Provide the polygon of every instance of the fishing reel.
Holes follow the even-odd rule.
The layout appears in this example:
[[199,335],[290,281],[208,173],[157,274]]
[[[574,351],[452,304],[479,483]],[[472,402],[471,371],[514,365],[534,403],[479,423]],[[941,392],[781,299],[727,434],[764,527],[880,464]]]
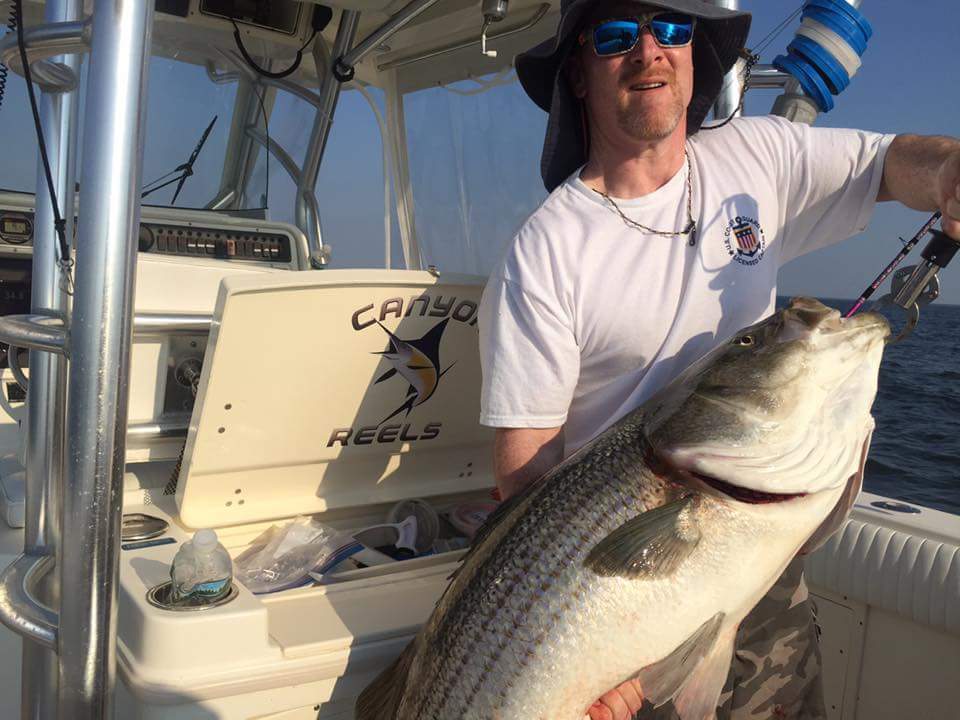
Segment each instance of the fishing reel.
[[875,305],[875,309],[888,306],[897,307],[906,314],[905,324],[898,334],[888,342],[894,344],[900,342],[912,333],[919,320],[920,307],[930,304],[940,296],[939,272],[946,267],[960,248],[960,242],[954,240],[941,231],[934,229],[928,230],[933,236],[921,254],[925,262],[915,265],[902,268],[893,275],[891,282],[891,292],[878,300]]

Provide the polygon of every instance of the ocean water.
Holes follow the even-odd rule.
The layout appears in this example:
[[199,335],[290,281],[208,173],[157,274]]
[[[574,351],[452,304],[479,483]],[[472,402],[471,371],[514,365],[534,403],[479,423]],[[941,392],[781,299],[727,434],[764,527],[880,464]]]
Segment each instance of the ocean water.
[[[873,411],[877,423],[865,471],[864,487],[867,491],[960,515],[960,307],[935,303],[921,309],[919,323],[912,334],[899,344],[887,346],[880,371],[879,388]],[[823,302],[844,312],[853,304],[852,300],[820,298]],[[884,309],[884,313],[897,328],[902,327],[902,315]],[[786,298],[779,298],[778,306],[786,303]]]

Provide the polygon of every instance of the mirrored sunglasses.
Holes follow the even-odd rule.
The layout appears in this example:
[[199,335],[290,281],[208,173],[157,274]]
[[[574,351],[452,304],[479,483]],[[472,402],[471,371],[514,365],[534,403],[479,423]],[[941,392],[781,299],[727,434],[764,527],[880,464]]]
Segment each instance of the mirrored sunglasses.
[[645,20],[637,17],[611,19],[598,23],[579,35],[580,45],[586,44],[587,38],[592,37],[595,54],[601,57],[609,57],[630,52],[637,44],[644,28],[649,27],[654,40],[660,47],[673,49],[689,45],[692,41],[695,23],[695,18],[689,15],[680,13],[662,13]]

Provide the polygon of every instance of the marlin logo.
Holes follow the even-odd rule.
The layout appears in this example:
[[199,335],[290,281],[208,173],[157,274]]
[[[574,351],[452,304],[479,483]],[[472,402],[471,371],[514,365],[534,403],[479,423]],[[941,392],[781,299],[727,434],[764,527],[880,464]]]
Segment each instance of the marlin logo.
[[380,423],[380,426],[402,412],[409,414],[413,407],[420,405],[432,396],[436,389],[440,379],[455,363],[449,365],[441,371],[439,356],[440,340],[450,318],[445,318],[417,340],[402,340],[384,326],[378,321],[378,325],[388,334],[390,345],[386,351],[372,353],[380,355],[390,361],[393,367],[376,379],[374,384],[384,381],[398,374],[410,384],[404,403]]

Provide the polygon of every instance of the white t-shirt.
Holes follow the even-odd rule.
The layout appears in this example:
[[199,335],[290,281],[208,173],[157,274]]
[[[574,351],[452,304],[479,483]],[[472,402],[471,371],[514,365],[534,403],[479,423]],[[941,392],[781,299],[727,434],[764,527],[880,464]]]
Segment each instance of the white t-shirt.
[[[770,314],[774,310],[778,269],[789,260],[862,231],[869,223],[882,177],[883,159],[893,136],[861,131],[815,128],[771,116],[736,119],[721,129],[700,131],[687,141],[692,168],[692,210],[697,223],[696,243],[691,247],[688,237],[647,235],[627,225],[600,195],[588,188],[575,173],[551,194],[519,230],[485,288],[478,318],[483,378],[480,423],[498,428],[544,428],[564,426],[567,455],[658,391],[688,365],[739,330]],[[615,201],[629,218],[658,230],[683,229],[687,220],[687,164],[661,188],[637,199]]]

